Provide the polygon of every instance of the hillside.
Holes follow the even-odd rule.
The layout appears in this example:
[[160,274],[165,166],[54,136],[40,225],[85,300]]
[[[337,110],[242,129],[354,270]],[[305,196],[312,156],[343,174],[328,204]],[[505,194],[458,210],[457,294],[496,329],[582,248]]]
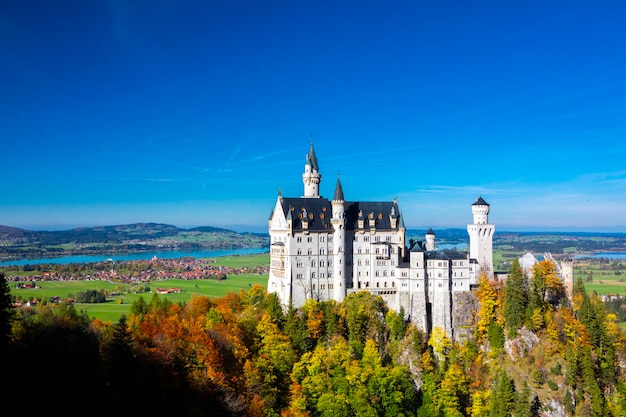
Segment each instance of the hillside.
[[200,249],[205,248],[209,249],[263,247],[269,245],[269,237],[263,234],[247,233],[238,233],[232,230],[207,226],[185,229],[170,225],[154,223],[136,223],[134,224],[80,228],[58,231],[34,231],[4,226],[0,226],[0,260],[20,258],[35,258],[45,256],[60,256],[96,253],[103,251],[112,252],[133,252],[155,250]]

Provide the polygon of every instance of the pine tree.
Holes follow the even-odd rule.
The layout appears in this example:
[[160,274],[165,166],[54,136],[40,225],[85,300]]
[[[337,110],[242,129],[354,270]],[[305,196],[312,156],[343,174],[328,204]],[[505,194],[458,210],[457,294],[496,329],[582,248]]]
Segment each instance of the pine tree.
[[6,353],[10,342],[12,323],[14,316],[14,311],[12,307],[12,301],[9,287],[6,281],[4,274],[0,272],[0,354],[3,358]]
[[516,333],[524,324],[524,317],[527,305],[527,287],[522,269],[517,258],[512,263],[510,271],[504,286],[503,312],[507,333],[510,338],[514,337]]
[[501,370],[497,373],[495,385],[492,390],[492,398],[491,417],[509,417],[514,409],[517,397],[513,381],[510,379],[505,370]]

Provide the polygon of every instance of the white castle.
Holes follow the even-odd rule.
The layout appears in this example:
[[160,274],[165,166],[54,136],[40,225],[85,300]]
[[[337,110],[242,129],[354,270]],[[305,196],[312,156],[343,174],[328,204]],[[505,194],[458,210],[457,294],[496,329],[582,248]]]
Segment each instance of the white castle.
[[397,200],[378,202],[346,201],[338,176],[332,201],[320,196],[321,175],[312,143],[309,152],[306,156],[303,175],[304,195],[298,198],[283,197],[280,190],[269,220],[269,230],[271,250],[268,291],[277,294],[284,305],[302,306],[307,299],[343,301],[347,294],[359,291],[366,291],[381,296],[389,307],[398,312],[403,309],[406,318],[427,333],[435,326],[445,329],[449,336],[460,339],[463,332],[458,312],[467,309],[467,297],[481,272],[493,278],[492,240],[495,226],[488,223],[489,205],[481,196],[472,205],[473,223],[467,226],[470,241],[469,253],[452,250],[438,250],[432,228],[427,231],[424,241],[406,241],[406,228]]

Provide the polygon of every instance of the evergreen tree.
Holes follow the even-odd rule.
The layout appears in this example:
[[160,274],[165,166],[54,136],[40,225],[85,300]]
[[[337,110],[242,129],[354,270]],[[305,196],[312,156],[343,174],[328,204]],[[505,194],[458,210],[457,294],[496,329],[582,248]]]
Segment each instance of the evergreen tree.
[[527,305],[527,288],[526,281],[519,261],[516,257],[512,262],[509,274],[505,282],[504,287],[503,313],[505,321],[505,325],[509,339],[514,337],[518,329],[522,327],[524,323],[524,317]]
[[513,382],[504,369],[497,372],[495,384],[492,390],[491,417],[510,417],[515,407],[517,396]]
[[12,307],[12,301],[9,287],[6,281],[4,274],[0,272],[0,357],[4,357],[7,352],[10,341],[11,335],[12,322],[14,318],[14,311]]

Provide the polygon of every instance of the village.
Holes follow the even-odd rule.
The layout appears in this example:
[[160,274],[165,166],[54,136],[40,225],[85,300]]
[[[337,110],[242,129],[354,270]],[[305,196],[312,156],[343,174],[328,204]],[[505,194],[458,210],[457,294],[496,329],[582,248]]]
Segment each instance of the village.
[[235,268],[216,264],[215,259],[198,259],[190,257],[167,259],[153,258],[149,261],[140,260],[132,261],[109,261],[95,263],[81,264],[78,268],[70,269],[60,265],[51,267],[45,271],[33,271],[28,275],[5,272],[7,281],[16,283],[21,288],[36,288],[37,282],[42,281],[73,281],[86,280],[135,285],[170,279],[180,279],[184,280],[207,279],[218,280],[225,279],[227,275],[237,275],[247,273],[268,274],[269,266],[259,266]]

